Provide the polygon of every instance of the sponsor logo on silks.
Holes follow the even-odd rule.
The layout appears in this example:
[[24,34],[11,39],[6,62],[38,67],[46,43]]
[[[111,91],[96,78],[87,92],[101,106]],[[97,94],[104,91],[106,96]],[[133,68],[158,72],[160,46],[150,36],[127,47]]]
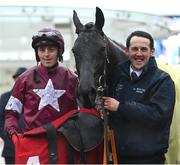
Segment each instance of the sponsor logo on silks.
[[137,92],[135,93],[140,93],[141,94],[145,92],[146,90],[143,88],[133,88],[133,91]]
[[33,157],[29,157],[26,164],[29,165],[40,165],[40,163],[39,156],[31,156]]

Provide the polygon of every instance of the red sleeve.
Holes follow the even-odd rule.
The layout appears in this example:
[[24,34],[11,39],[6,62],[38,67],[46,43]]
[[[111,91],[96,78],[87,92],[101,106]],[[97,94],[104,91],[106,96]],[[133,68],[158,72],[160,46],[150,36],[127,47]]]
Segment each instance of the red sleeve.
[[17,112],[10,110],[9,110],[5,112],[5,126],[4,126],[6,131],[10,134],[8,135],[11,135],[18,132],[18,122],[19,114]]

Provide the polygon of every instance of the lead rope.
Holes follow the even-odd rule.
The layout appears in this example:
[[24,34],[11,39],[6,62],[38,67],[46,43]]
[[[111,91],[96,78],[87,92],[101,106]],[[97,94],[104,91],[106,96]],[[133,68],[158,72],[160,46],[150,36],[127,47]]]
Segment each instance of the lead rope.
[[97,90],[96,106],[96,108],[99,112],[101,116],[102,120],[103,118],[104,132],[104,143],[103,158],[103,163],[104,165],[109,164],[110,160],[110,155],[108,141],[108,116],[107,112],[108,113],[106,109],[103,107],[102,102],[102,97],[105,96],[106,91],[104,90],[106,89],[101,86],[99,86]]
[[99,87],[97,89],[97,99],[96,101],[97,105],[96,107],[98,111],[99,111],[104,122],[104,141],[103,158],[103,164],[105,165],[109,163],[110,161],[110,154],[108,142],[108,116],[107,111],[102,104],[102,98],[103,96],[107,96],[108,92],[108,87],[106,81],[106,72],[107,62],[109,62],[109,59],[107,57],[107,51],[106,53],[106,57],[104,66],[103,75],[100,75],[98,83],[99,83]]
[[[106,79],[106,73],[107,63],[111,63],[110,62],[107,56],[107,51],[106,54],[106,58],[104,68],[103,75],[100,75],[98,83],[99,83],[99,87],[97,89],[96,107],[96,109],[100,112],[101,116],[101,117],[104,121],[104,142],[103,159],[103,164],[106,165],[110,163],[110,152],[108,142],[108,132],[110,135],[110,142],[112,150],[112,154],[113,162],[114,164],[118,164],[117,158],[116,147],[114,135],[114,133],[113,129],[109,128],[108,123],[108,110],[104,108],[105,107],[101,104],[103,103],[102,98],[104,96],[108,96],[108,87]],[[101,82],[105,82],[103,84],[103,86]],[[104,78],[104,81],[101,80]]]

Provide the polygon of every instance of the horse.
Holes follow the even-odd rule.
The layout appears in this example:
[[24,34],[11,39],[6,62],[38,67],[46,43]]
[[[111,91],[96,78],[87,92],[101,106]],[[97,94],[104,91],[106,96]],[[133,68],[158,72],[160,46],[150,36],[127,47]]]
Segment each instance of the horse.
[[109,163],[109,150],[108,145],[107,114],[105,109],[101,105],[101,96],[108,95],[108,87],[110,83],[111,79],[111,75],[112,75],[116,66],[121,63],[127,60],[127,57],[125,51],[125,47],[121,44],[118,43],[105,35],[103,31],[103,27],[105,22],[104,14],[100,8],[96,7],[95,23],[89,22],[84,25],[81,22],[75,10],[73,12],[73,22],[75,26],[75,30],[78,35],[74,43],[72,50],[74,57],[75,61],[76,69],[79,79],[79,84],[77,88],[76,97],[78,104],[80,108],[94,108],[98,110],[101,114],[103,119],[104,131],[104,158],[103,163]]
[[75,10],[73,12],[73,23],[74,23],[77,35],[78,35],[74,43],[72,50],[75,60],[76,69],[79,79],[79,84],[76,95],[77,101],[80,107],[90,108],[94,108],[96,105],[96,100],[98,92],[99,87],[108,87],[114,68],[119,64],[128,59],[124,50],[125,47],[121,44],[119,44],[115,41],[105,35],[103,31],[103,27],[105,22],[104,14],[100,8],[96,7],[95,23],[91,22],[87,23],[84,26],[81,22]]

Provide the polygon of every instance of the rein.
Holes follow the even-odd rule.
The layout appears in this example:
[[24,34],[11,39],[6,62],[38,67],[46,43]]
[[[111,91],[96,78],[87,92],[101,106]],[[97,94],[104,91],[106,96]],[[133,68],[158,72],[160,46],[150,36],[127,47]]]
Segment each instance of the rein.
[[98,81],[97,93],[96,100],[96,106],[97,112],[98,110],[101,115],[101,118],[105,121],[103,122],[104,128],[104,142],[103,159],[103,165],[105,165],[109,164],[111,159],[110,156],[110,151],[108,137],[110,138],[110,142],[111,146],[112,154],[113,163],[116,164],[118,164],[117,158],[116,147],[115,143],[114,132],[108,125],[108,110],[104,108],[105,107],[101,104],[103,103],[102,97],[104,96],[108,96],[108,92],[107,77],[107,64],[110,64],[110,60],[109,62],[107,51],[109,49],[106,49],[105,56],[106,57],[104,65],[103,74],[99,76]]
[[[95,101],[97,106],[96,107],[97,110],[101,112],[104,108],[101,103],[102,98],[103,96],[107,96],[108,94],[107,76],[107,64],[110,64],[109,58],[108,57],[108,53],[107,44],[106,42],[105,56],[105,60],[103,69],[103,73],[97,76],[97,89],[96,87],[97,92],[96,101]],[[103,39],[105,43],[106,40],[105,35]]]
[[[106,57],[104,65],[103,74],[98,77],[97,95],[96,98],[96,109],[100,112],[101,116],[101,117],[104,121],[104,154],[103,158],[104,156],[103,164],[106,164],[110,162],[110,154],[108,142],[108,111],[103,107],[102,102],[103,102],[102,98],[103,96],[107,96],[108,94],[107,76],[107,72],[106,71],[108,62],[109,64],[110,62],[108,58],[107,51],[107,49],[106,48],[105,57]],[[104,39],[105,41],[105,38]]]

